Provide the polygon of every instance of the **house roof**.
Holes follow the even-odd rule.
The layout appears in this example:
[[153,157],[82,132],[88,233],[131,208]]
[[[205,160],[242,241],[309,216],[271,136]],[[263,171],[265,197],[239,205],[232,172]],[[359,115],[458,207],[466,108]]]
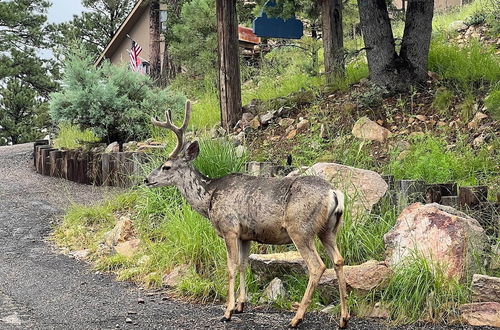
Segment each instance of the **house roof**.
[[123,22],[115,33],[111,40],[95,62],[95,65],[100,65],[105,58],[109,58],[111,54],[115,52],[123,40],[123,39],[127,37],[127,33],[131,28],[139,19],[143,13],[148,7],[147,4],[148,0],[138,0],[136,4],[129,14]]

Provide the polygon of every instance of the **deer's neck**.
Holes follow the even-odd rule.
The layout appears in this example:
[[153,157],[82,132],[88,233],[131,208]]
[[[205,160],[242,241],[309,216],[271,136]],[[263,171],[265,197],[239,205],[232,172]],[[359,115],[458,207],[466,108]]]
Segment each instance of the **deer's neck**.
[[211,195],[209,188],[210,179],[204,176],[195,169],[191,167],[189,171],[186,172],[182,183],[177,186],[177,187],[183,196],[191,206],[195,210],[199,213],[208,218],[208,212]]

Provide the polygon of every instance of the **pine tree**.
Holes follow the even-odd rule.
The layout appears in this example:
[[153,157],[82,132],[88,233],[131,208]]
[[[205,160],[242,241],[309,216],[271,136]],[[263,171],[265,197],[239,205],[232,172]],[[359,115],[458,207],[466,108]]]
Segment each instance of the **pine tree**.
[[57,85],[54,81],[58,74],[57,68],[52,61],[38,57],[37,50],[50,47],[48,38],[50,27],[46,22],[46,11],[50,4],[47,0],[13,0],[0,2],[0,93],[1,97],[0,106],[0,144],[27,142],[42,135],[41,130],[48,125],[47,107],[45,102],[50,92],[56,91]]

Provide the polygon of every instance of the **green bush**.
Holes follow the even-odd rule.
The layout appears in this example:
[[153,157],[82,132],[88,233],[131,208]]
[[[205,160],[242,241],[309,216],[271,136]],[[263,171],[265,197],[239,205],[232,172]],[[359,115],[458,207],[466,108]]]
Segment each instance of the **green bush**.
[[68,123],[61,123],[59,126],[59,131],[54,141],[54,148],[71,149],[78,149],[86,144],[91,143],[98,142],[99,138],[89,129],[81,130],[76,126]]
[[153,87],[153,83],[149,77],[129,70],[127,66],[116,66],[106,62],[97,68],[93,63],[92,56],[81,47],[74,47],[66,59],[62,91],[51,94],[50,111],[52,118],[58,122],[68,122],[78,126],[82,129],[90,129],[98,137],[107,142],[123,142],[145,137],[150,128],[149,118],[167,108],[172,108],[175,113],[181,113],[184,106],[185,97],[168,89],[161,90]]

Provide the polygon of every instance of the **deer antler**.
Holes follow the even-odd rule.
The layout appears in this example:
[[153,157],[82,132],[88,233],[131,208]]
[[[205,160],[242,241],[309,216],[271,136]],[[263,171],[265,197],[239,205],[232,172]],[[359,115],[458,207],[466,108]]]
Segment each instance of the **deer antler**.
[[184,133],[187,128],[190,117],[191,111],[191,104],[188,99],[185,106],[185,114],[183,123],[181,127],[177,127],[173,124],[172,119],[172,114],[169,108],[165,113],[166,122],[162,122],[153,117],[151,119],[152,124],[156,126],[166,128],[174,132],[177,138],[177,143],[176,147],[173,152],[169,155],[169,159],[175,157],[179,154],[182,149],[184,142]]

